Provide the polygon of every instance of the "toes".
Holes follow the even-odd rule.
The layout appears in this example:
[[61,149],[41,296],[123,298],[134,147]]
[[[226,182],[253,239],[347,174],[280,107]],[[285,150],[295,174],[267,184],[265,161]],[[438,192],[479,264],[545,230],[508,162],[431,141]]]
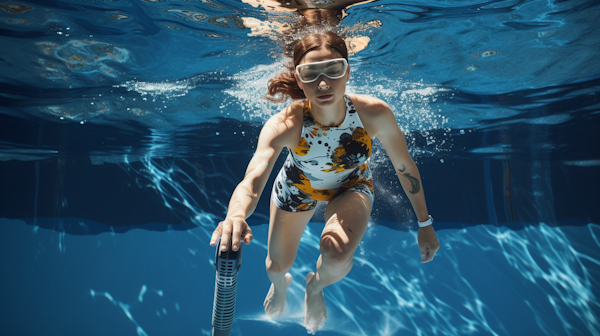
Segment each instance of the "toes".
[[313,322],[311,323],[305,323],[305,327],[307,331],[308,334],[312,334],[312,335],[316,334],[316,332],[321,328],[316,324],[318,323]]
[[315,273],[313,272],[309,272],[306,276],[306,283],[308,283],[312,277],[313,277]]
[[268,302],[269,298],[271,295],[272,290],[273,292],[273,286],[272,284],[265,299],[263,303],[263,305],[266,309]]
[[293,277],[289,272],[287,273],[286,273],[285,277],[286,283],[289,287],[293,281]]

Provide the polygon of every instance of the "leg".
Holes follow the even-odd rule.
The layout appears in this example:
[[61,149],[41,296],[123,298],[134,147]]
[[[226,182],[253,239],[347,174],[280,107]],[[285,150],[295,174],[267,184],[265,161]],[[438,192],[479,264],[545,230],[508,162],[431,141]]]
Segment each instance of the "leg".
[[314,214],[314,210],[299,212],[290,212],[278,209],[271,200],[269,229],[268,240],[268,253],[265,262],[267,274],[272,284],[263,305],[264,305],[266,314],[276,316],[282,314],[285,306],[286,292],[292,281],[292,276],[288,272],[291,268],[295,260],[300,241],[307,224]]
[[321,254],[317,262],[317,273],[309,273],[306,278],[307,286],[305,300],[306,305],[305,326],[309,333],[313,333],[322,327],[326,319],[326,312],[323,294],[323,288],[341,280],[348,274],[353,265],[353,255],[366,231],[371,210],[371,201],[368,196],[360,192],[349,192],[336,197],[330,202],[326,210],[327,221],[322,234],[320,244]]

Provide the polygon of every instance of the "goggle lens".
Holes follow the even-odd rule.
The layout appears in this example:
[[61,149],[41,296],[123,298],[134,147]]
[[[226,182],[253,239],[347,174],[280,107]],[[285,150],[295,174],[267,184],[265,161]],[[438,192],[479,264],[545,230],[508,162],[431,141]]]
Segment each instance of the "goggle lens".
[[346,72],[348,65],[347,60],[343,58],[334,59],[320,62],[318,62],[301,64],[296,67],[296,72],[300,80],[304,83],[308,83],[316,81],[320,75],[324,75],[331,79],[338,79],[344,76]]

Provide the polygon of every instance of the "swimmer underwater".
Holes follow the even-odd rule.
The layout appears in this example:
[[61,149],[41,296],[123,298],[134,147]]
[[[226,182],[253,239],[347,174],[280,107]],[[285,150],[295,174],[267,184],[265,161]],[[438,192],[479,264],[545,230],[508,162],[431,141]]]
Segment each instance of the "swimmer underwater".
[[373,203],[373,183],[367,160],[371,152],[372,137],[378,137],[390,158],[403,188],[411,203],[419,222],[418,241],[422,264],[431,261],[440,247],[427,209],[419,171],[409,154],[405,138],[390,107],[379,99],[361,95],[346,95],[345,90],[351,71],[348,61],[348,53],[344,39],[331,32],[306,35],[296,43],[293,52],[293,66],[275,76],[268,84],[268,100],[277,101],[273,97],[278,94],[298,100],[270,118],[261,130],[256,151],[247,168],[246,175],[233,192],[226,217],[213,232],[209,245],[215,245],[221,236],[221,250],[226,250],[230,240],[234,251],[239,249],[240,239],[248,245],[253,239],[252,229],[245,221],[254,211],[278,156],[284,147],[289,148],[289,154],[273,185],[271,196],[268,241],[268,253],[265,261],[267,274],[272,283],[264,302],[265,313],[271,316],[281,315],[284,310],[287,289],[292,282],[292,275],[288,272],[294,263],[301,238],[307,224],[314,214],[317,201],[328,201],[325,214],[326,222],[320,240],[320,255],[316,263],[316,271],[306,274],[305,325],[307,332],[313,334],[323,326],[327,317],[323,289],[343,279],[353,267],[353,256],[366,231]]

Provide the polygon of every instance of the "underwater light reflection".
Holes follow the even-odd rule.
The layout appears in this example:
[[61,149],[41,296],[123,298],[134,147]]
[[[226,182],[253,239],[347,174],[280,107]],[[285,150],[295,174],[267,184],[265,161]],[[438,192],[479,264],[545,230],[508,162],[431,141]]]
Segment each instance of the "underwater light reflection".
[[[523,278],[537,284],[540,289],[546,291],[547,297],[561,322],[566,333],[570,334],[572,327],[562,309],[566,308],[584,323],[591,334],[600,334],[600,324],[594,312],[599,306],[597,301],[591,290],[593,280],[588,270],[582,263],[582,259],[587,259],[596,264],[600,264],[598,260],[575,250],[571,243],[559,227],[549,227],[544,223],[540,223],[539,227],[527,226],[517,233],[506,229],[499,228],[495,231],[487,230],[488,234],[496,241],[502,254],[510,265],[520,272]],[[542,330],[546,329],[544,325],[538,321],[538,324]],[[590,229],[599,226],[590,224]],[[527,303],[536,313],[531,304]]]

